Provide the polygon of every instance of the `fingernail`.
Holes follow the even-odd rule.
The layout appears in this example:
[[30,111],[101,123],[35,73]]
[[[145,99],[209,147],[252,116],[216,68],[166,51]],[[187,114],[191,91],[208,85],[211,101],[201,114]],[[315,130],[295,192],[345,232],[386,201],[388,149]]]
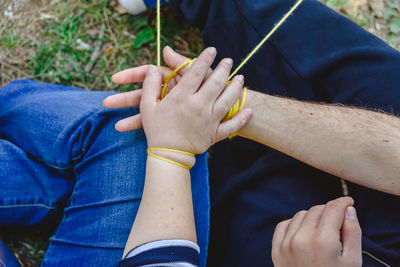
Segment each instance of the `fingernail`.
[[232,65],[233,64],[233,60],[230,58],[227,58],[223,59],[223,62],[229,65]]
[[214,56],[216,53],[216,49],[213,47],[211,47],[207,49],[207,52],[210,54],[208,55]]
[[243,83],[244,81],[244,76],[242,75],[238,75],[234,77],[236,78],[234,79],[236,79],[241,82]]
[[346,211],[346,218],[352,220],[357,220],[357,218],[356,211],[354,207],[351,206],[347,208]]

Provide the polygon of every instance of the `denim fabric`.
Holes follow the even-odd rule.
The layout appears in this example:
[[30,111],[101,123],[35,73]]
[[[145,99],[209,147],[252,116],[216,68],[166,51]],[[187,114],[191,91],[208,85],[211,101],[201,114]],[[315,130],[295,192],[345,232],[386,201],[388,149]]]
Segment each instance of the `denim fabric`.
[[[248,86],[261,92],[304,100],[352,105],[374,108],[400,114],[400,54],[376,37],[368,33],[352,22],[315,0],[305,0],[299,7],[242,70]],[[225,141],[213,146],[210,157],[211,215],[211,234],[209,256],[209,266],[273,266],[270,255],[272,235],[278,222],[292,217],[296,212],[341,196],[341,185],[336,177],[326,174],[273,150],[237,137],[234,141]],[[233,58],[236,66],[252,50],[294,4],[298,0],[170,0],[170,6],[188,22],[200,27],[206,46],[216,46],[219,60],[225,57]],[[363,249],[394,266],[398,266],[400,257],[400,198],[358,186],[350,184],[350,195],[355,198],[356,206],[363,231]]]
[[4,243],[0,240],[0,266],[3,267],[21,267],[21,266],[18,261],[14,255]]
[[[146,153],[147,145],[143,130],[127,133],[117,133],[113,125],[120,119],[138,113],[138,108],[114,110],[108,110],[102,107],[102,100],[112,92],[91,92],[80,89],[25,80],[19,80],[6,85],[0,92],[0,226],[22,226],[35,225],[43,221],[50,222],[58,212],[63,212],[63,217],[50,241],[49,247],[42,262],[42,266],[115,266],[121,259],[124,247],[138,209],[144,183]],[[204,267],[206,258],[209,226],[209,200],[207,154],[197,156],[196,166],[192,170],[192,186],[198,241],[201,248],[201,258]]]

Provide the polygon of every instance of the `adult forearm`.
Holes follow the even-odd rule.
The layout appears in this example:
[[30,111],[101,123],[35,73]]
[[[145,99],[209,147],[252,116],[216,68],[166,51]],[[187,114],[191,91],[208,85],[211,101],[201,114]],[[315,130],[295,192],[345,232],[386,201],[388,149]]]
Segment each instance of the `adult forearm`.
[[400,155],[400,119],[393,116],[361,109],[334,105],[324,105],[305,102],[262,94],[250,90],[245,105],[253,110],[253,117],[241,131],[240,135],[266,145],[324,171],[358,184],[389,193],[400,195],[400,167],[399,163]]

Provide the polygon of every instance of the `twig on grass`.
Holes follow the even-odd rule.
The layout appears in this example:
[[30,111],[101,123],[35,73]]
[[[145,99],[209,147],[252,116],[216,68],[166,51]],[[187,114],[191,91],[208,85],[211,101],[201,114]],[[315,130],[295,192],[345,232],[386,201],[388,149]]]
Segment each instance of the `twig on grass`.
[[103,42],[105,27],[104,23],[103,25],[102,23],[101,28],[98,37],[94,45],[94,50],[90,58],[89,62],[85,67],[85,71],[88,73],[90,73],[93,68],[94,65],[100,55],[101,49]]

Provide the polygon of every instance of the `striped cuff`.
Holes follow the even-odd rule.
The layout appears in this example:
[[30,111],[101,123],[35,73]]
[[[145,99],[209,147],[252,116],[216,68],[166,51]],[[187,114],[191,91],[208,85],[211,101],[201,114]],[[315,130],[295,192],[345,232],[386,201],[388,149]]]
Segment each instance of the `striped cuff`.
[[199,266],[199,257],[200,249],[198,245],[193,242],[185,240],[178,240],[175,239],[171,240],[163,240],[146,243],[131,250],[127,255],[124,260],[122,260],[118,266],[123,267],[134,267],[132,266],[151,267],[161,266],[168,267],[190,267]]

